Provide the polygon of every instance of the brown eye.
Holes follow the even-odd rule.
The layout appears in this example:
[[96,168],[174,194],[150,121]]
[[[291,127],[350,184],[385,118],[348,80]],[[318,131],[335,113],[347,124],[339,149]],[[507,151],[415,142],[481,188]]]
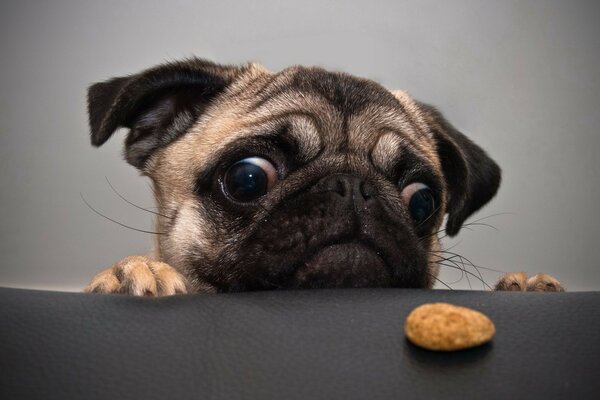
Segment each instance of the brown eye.
[[426,185],[419,182],[408,184],[403,190],[401,194],[406,204],[413,219],[417,224],[425,222],[428,219],[436,212],[436,204],[435,197],[432,190]]
[[225,174],[224,181],[224,187],[228,194],[235,200],[241,202],[250,202],[255,200],[266,194],[277,180],[277,172],[274,166],[268,160],[258,157],[250,157],[239,161],[230,166]]

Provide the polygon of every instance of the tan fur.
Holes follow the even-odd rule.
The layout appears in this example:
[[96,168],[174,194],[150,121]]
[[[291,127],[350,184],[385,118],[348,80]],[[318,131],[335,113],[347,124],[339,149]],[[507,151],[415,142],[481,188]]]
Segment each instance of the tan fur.
[[508,273],[502,276],[496,285],[495,290],[511,291],[526,291],[527,285],[526,286],[527,279],[527,275],[523,272],[514,272],[512,273]]
[[154,261],[142,256],[130,256],[120,261],[110,268],[103,271],[96,276],[84,290],[86,292],[119,293],[129,293],[138,296],[155,296],[170,295],[178,293],[186,293],[187,291],[184,278],[170,266],[162,262]]
[[[158,252],[162,259],[175,266],[183,264],[181,258],[185,256],[185,248],[200,242],[203,249],[208,249],[207,255],[216,256],[220,249],[217,243],[212,243],[209,234],[203,231],[203,221],[209,219],[194,199],[193,190],[198,165],[205,165],[217,154],[240,138],[263,134],[284,117],[294,122],[292,132],[303,145],[303,152],[308,160],[315,155],[325,146],[335,147],[341,133],[342,121],[336,110],[320,98],[300,93],[289,93],[273,98],[252,112],[255,100],[246,94],[256,92],[265,82],[259,78],[261,74],[268,74],[263,70],[253,70],[248,77],[244,76],[218,100],[182,139],[156,153],[152,161],[152,168],[147,172],[156,185],[160,213],[170,215],[176,210],[186,217],[180,219],[172,234],[158,239],[159,245]],[[399,115],[392,110],[380,109],[368,109],[350,119],[347,130],[351,133],[349,145],[359,151],[365,148],[372,148],[371,157],[385,169],[385,160],[396,154],[401,145],[410,146],[427,155],[441,175],[441,166],[436,153],[431,150],[431,138],[421,133],[425,126],[415,126],[415,120],[423,125],[422,118],[418,116]],[[331,164],[355,166],[365,161],[346,157],[342,160],[330,159]],[[159,218],[158,231],[164,231],[164,219]],[[437,266],[434,262],[430,275],[437,276]],[[407,107],[407,112],[415,112],[414,108]]]
[[414,145],[418,148],[421,154],[423,154],[441,170],[439,159],[431,131],[433,126],[437,127],[437,123],[429,118],[408,94],[407,92],[399,90],[395,90],[391,92],[400,102],[403,105],[406,115],[410,120],[416,132],[415,134],[409,136],[412,140]]
[[501,277],[495,287],[496,290],[515,291],[542,292],[562,292],[564,289],[560,282],[552,276],[545,274],[537,274],[529,278],[526,273],[523,272],[507,273]]
[[527,284],[527,291],[546,292],[560,292],[564,291],[564,289],[558,280],[551,276],[546,274],[537,274],[527,279],[526,286]]
[[[194,192],[199,174],[205,166],[217,162],[220,155],[238,140],[275,132],[284,123],[289,125],[288,133],[299,145],[299,156],[305,163],[324,153],[318,161],[300,171],[286,177],[287,187],[276,184],[272,191],[277,195],[266,195],[262,202],[265,219],[277,196],[284,199],[288,188],[298,186],[310,172],[322,169],[336,169],[341,173],[358,173],[378,182],[383,196],[393,205],[402,202],[398,188],[374,171],[389,172],[393,167],[390,161],[407,149],[426,158],[438,176],[443,175],[432,129],[442,129],[405,91],[392,91],[404,113],[393,107],[370,105],[345,120],[332,104],[317,95],[298,91],[276,91],[289,85],[293,78],[304,67],[292,67],[274,75],[258,64],[248,64],[238,71],[233,83],[226,88],[182,137],[170,144],[155,151],[145,165],[143,173],[151,178],[158,208],[156,231],[169,233],[157,236],[154,260],[137,256],[129,257],[97,275],[84,290],[90,292],[126,292],[137,295],[167,295],[185,292],[189,289],[206,292],[214,289],[196,280],[186,265],[192,248],[201,248],[206,259],[212,262],[225,252],[235,250],[235,243],[223,242],[229,233],[212,221],[211,211],[198,201]],[[528,278],[522,272],[505,276],[497,286],[497,290],[548,290],[552,286],[560,288],[559,282],[545,275]],[[441,244],[436,234],[429,237],[428,288],[434,287],[439,270]],[[436,232],[441,225],[447,202],[446,190],[442,192],[439,212],[434,227]],[[260,93],[275,93],[259,104]]]
[[441,258],[441,253],[442,247],[437,235],[433,235],[430,239],[431,247],[429,254],[429,259],[428,261],[429,269],[428,273],[430,278],[428,288],[433,288],[437,281],[437,277],[439,273]]

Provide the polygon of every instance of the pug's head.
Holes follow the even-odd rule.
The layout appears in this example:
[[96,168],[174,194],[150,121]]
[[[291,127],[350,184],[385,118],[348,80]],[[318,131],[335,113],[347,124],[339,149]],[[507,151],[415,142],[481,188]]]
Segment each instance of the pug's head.
[[438,272],[439,231],[445,214],[449,215],[444,233],[456,236],[465,220],[494,196],[500,183],[500,168],[482,150],[454,128],[433,108],[412,99],[404,92],[391,92],[372,81],[312,67],[295,66],[274,74],[257,65],[223,66],[196,59],[162,65],[135,75],[117,78],[93,85],[88,92],[92,144],[100,147],[120,126],[128,129],[124,152],[125,159],[151,179],[158,207],[157,248],[160,259],[181,271],[194,286],[211,285],[221,291],[288,288],[349,287],[432,287]]

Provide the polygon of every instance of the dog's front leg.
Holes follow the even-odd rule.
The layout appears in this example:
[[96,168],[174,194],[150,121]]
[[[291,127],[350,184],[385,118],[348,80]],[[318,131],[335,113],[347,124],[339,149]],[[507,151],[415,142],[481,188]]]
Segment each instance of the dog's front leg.
[[[130,256],[120,261],[111,267],[97,274],[84,290],[84,292],[101,293],[120,293],[138,296],[162,296],[187,293],[190,289],[190,285],[186,278],[174,268],[163,262],[155,261],[143,256]],[[209,287],[206,291],[211,291]]]

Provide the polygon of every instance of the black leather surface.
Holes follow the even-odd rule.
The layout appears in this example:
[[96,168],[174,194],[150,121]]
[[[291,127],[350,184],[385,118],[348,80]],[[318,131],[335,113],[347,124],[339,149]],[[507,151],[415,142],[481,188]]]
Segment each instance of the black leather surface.
[[[0,394],[2,399],[254,399],[324,399],[545,398],[598,398],[600,386],[600,293],[517,293],[416,290],[340,290],[265,292],[219,295],[190,295],[158,299],[6,289],[0,289]],[[444,301],[481,310],[495,321],[497,334],[492,344],[458,353],[433,353],[413,347],[403,337],[403,323],[408,312],[418,304]]]

